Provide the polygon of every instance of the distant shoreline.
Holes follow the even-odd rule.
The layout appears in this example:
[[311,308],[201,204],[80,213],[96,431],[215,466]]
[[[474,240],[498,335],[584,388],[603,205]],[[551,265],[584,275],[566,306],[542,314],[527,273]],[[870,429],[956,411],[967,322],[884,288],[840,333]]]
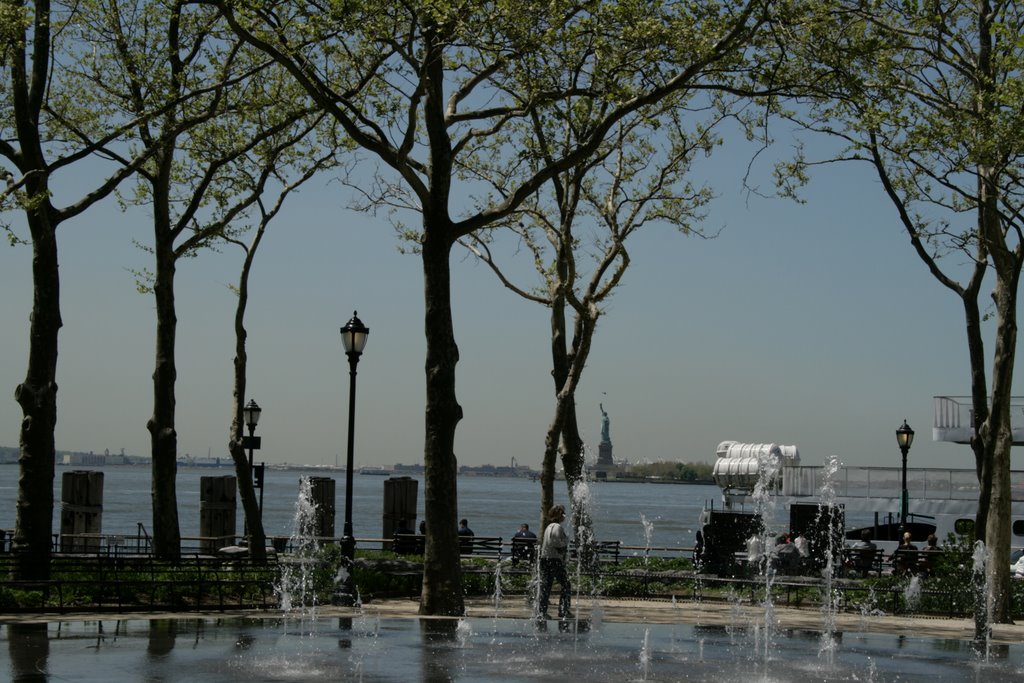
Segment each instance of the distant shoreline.
[[632,483],[655,484],[697,485],[714,485],[715,483],[713,479],[685,481],[683,480],[661,478],[657,479],[649,478],[626,478],[605,479],[593,480],[599,483]]
[[[631,483],[654,484],[691,485],[715,485],[714,479],[683,480],[659,477],[624,477],[592,478],[591,483]],[[55,462],[55,466],[60,469],[69,470],[79,470],[128,467],[151,467],[151,460],[133,459],[128,462],[80,463]],[[478,468],[468,468],[469,471],[457,473],[457,477],[488,478],[520,478],[539,479],[541,473],[531,470],[516,474],[507,473],[500,470],[496,471],[489,466],[485,465]],[[278,463],[266,463],[266,468],[276,470],[333,473],[344,473],[346,468],[324,464]],[[408,466],[397,470],[390,470],[385,468],[365,467],[354,469],[354,473],[364,476],[421,476],[425,473],[419,468]],[[178,468],[235,471],[235,465],[230,459],[212,463],[204,459],[199,461],[177,460]],[[18,460],[0,459],[0,465],[18,466]],[[555,476],[558,481],[563,481],[564,477],[560,473]]]

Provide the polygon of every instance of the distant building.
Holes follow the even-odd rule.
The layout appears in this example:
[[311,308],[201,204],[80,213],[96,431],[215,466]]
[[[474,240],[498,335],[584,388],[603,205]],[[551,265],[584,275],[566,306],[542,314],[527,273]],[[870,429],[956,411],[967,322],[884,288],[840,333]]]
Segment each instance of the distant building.
[[100,467],[107,464],[107,459],[105,454],[96,454],[92,452],[87,453],[69,452],[64,454],[59,461],[62,465],[68,466],[89,467]]

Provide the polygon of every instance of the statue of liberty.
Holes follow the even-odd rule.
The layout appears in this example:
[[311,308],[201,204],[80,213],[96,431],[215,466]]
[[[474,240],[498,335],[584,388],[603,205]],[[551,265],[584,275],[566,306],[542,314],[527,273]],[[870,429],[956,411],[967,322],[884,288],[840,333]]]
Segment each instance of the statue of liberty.
[[607,413],[603,408],[603,402],[598,404],[602,414],[601,425],[601,443],[610,443],[610,419]]

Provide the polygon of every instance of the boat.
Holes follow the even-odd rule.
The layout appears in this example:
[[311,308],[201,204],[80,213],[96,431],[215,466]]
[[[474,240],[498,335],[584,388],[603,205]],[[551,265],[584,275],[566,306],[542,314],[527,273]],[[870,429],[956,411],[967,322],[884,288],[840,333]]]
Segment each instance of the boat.
[[[700,521],[706,540],[726,553],[743,551],[747,539],[760,528],[820,537],[829,528],[844,543],[859,540],[864,529],[869,529],[877,546],[890,553],[897,546],[902,529],[899,515],[902,492],[902,469],[898,467],[845,467],[834,456],[821,466],[802,465],[797,447],[765,443],[722,442],[717,446],[712,478],[721,490],[721,506],[706,505]],[[974,469],[907,468],[908,505],[906,531],[910,531],[914,544],[922,545],[932,533],[944,544],[951,535],[973,535],[980,486]],[[1011,552],[1024,547],[1024,471],[1011,471],[1012,508]]]
[[358,473],[362,475],[367,475],[388,476],[392,474],[392,470],[378,466],[365,466],[359,468]]

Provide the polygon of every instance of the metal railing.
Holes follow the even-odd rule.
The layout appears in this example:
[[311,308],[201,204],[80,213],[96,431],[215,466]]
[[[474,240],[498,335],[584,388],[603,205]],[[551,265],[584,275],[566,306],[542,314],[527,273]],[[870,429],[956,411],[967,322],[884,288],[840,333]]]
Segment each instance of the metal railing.
[[[979,485],[976,473],[973,469],[917,468],[908,468],[908,489],[915,500],[977,500],[979,495]],[[899,498],[901,493],[901,467],[844,467],[830,477],[835,496],[851,498]],[[784,467],[782,494],[793,496],[819,496],[824,482],[824,468],[815,466]],[[1024,471],[1011,471],[1011,482],[1012,500],[1024,502]]]

